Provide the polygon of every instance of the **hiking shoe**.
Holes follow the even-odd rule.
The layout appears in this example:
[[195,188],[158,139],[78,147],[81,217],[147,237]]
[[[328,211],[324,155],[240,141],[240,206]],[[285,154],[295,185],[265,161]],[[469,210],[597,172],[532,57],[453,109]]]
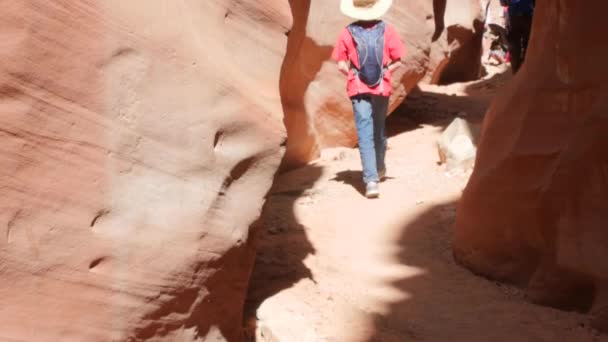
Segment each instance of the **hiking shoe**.
[[378,174],[380,181],[384,181],[386,177],[386,169],[385,169],[378,171]]
[[378,183],[374,182],[368,182],[366,186],[366,192],[365,196],[368,198],[378,198],[379,196],[379,190]]

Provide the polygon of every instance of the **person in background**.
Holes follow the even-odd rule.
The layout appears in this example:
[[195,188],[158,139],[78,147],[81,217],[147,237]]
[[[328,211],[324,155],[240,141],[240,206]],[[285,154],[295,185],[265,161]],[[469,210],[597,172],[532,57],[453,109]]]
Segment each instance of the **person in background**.
[[351,100],[353,108],[363,172],[363,181],[366,186],[366,198],[379,198],[379,183],[384,177],[386,173],[385,158],[386,151],[385,120],[387,115],[389,100],[392,91],[391,78],[393,71],[399,67],[406,50],[395,29],[380,19],[389,9],[392,4],[392,0],[341,0],[341,12],[356,21],[342,30],[332,53],[332,58],[337,62],[339,71],[347,77],[347,93]]
[[529,39],[531,31],[533,17],[535,6],[535,0],[500,0],[502,6],[508,6],[508,11],[507,26],[512,70],[514,74],[519,70],[524,61],[528,46]]
[[506,26],[506,16],[505,9],[501,7],[499,13],[494,13],[489,8],[489,2],[486,11],[486,17],[484,37],[484,50],[488,52],[483,63],[494,64],[493,62],[499,65],[507,62],[508,46],[508,42]]

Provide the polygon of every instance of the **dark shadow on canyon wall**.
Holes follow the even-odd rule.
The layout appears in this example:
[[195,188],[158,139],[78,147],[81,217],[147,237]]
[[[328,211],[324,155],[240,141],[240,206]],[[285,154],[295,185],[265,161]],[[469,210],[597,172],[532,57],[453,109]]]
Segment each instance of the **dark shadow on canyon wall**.
[[[269,195],[260,221],[261,225],[258,238],[256,239],[257,253],[245,305],[245,322],[249,323],[246,327],[246,334],[251,341],[254,337],[256,311],[264,301],[285,289],[289,289],[302,279],[314,279],[310,269],[304,264],[304,260],[310,255],[315,253],[315,249],[308,238],[304,226],[298,221],[295,211],[298,201],[310,195],[310,191],[323,172],[320,167],[310,165],[302,168],[284,173],[277,178],[276,184],[289,184],[288,188],[275,186]],[[274,235],[271,239],[269,235]]]
[[[308,255],[316,253],[307,236],[304,228],[299,222],[295,214],[295,208],[299,199],[308,195],[309,191],[322,174],[321,168],[310,165],[295,169],[283,161],[280,169],[281,173],[275,180],[275,184],[269,194],[260,221],[259,235],[256,239],[257,247],[257,254],[251,277],[245,308],[245,322],[255,322],[255,314],[261,303],[283,290],[291,287],[302,279],[313,278],[311,271],[303,262]],[[316,45],[315,41],[306,36],[306,27],[310,10],[310,1],[289,0],[294,22],[291,31],[286,33],[288,37],[287,52],[281,69],[280,82],[281,99],[284,113],[284,123],[288,134],[287,149],[292,161],[300,159],[306,162],[316,151],[314,138],[309,132],[309,116],[304,105],[304,99],[307,89],[320,70],[324,61],[330,57],[333,47]],[[254,339],[255,326],[247,323],[245,334],[250,339]],[[298,181],[290,182],[280,181],[282,177],[296,177]],[[289,183],[289,189],[280,188],[276,185]],[[264,238],[267,234],[277,235],[281,238]],[[301,51],[308,51],[304,56]]]
[[433,42],[437,41],[445,29],[445,15],[447,4],[447,0],[433,0],[433,8],[434,14],[435,30],[432,39]]
[[445,19],[447,4],[447,0],[433,0],[434,23],[435,27],[431,40],[435,43],[447,30],[447,42],[450,47],[456,43],[460,46],[451,52],[449,58],[440,68],[438,79],[434,80],[439,84],[446,85],[456,82],[465,82],[475,80],[483,76],[485,71],[482,67],[481,63],[482,49],[482,43],[484,28],[484,23],[478,19],[473,22],[473,33],[469,28],[458,25],[450,25],[446,27]]

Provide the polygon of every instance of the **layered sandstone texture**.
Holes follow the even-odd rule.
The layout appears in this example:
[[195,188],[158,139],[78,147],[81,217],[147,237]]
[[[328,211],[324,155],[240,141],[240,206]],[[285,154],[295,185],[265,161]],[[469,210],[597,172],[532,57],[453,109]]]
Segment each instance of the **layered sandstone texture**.
[[587,310],[594,305],[605,305],[601,300],[608,271],[608,161],[608,64],[608,42],[603,34],[603,13],[608,12],[608,5],[601,1],[564,0],[560,1],[538,0],[529,50],[525,64],[514,80],[494,102],[485,119],[474,172],[460,203],[456,225],[454,246],[456,259],[478,273],[492,278],[515,282],[527,288],[531,298],[537,302],[569,309]]
[[[318,157],[321,148],[343,146],[353,147],[357,141],[350,101],[346,94],[346,79],[337,70],[330,56],[339,32],[352,21],[339,12],[339,0],[318,0],[302,1],[290,0],[295,24],[289,35],[287,56],[283,66],[280,85],[287,129],[289,137],[284,167],[292,167],[304,164]],[[385,20],[396,28],[408,50],[404,66],[392,76],[394,92],[390,102],[390,111],[397,107],[411,90],[421,81],[440,83],[471,80],[479,76],[480,69],[483,20],[486,1],[472,0],[453,1],[439,0],[414,0],[410,1],[395,1]]]
[[165,341],[240,340],[242,305],[253,260],[250,227],[256,220],[283,153],[285,135],[279,91],[279,76],[292,19],[288,1],[201,1],[169,2],[157,1],[32,0],[28,1],[2,1],[0,51],[0,298],[0,341]]

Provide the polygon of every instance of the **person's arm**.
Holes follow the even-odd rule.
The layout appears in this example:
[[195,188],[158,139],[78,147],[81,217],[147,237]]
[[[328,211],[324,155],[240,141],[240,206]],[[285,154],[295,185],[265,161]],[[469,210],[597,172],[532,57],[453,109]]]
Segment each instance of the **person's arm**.
[[388,66],[388,68],[391,73],[402,66],[403,66],[403,58],[406,53],[406,49],[397,32],[390,26],[386,27],[389,31],[389,38],[387,42],[388,46],[389,53],[389,57],[391,61]]
[[332,57],[337,63],[338,71],[347,76],[349,72],[349,64],[347,47],[345,41],[350,37],[348,32],[345,28],[341,33],[336,44],[332,53]]
[[346,61],[338,61],[337,63],[338,69],[340,72],[346,76],[348,76],[349,72],[349,63]]
[[403,64],[402,60],[400,59],[393,61],[390,64],[389,62],[388,68],[391,73],[395,71],[396,69],[400,68]]

